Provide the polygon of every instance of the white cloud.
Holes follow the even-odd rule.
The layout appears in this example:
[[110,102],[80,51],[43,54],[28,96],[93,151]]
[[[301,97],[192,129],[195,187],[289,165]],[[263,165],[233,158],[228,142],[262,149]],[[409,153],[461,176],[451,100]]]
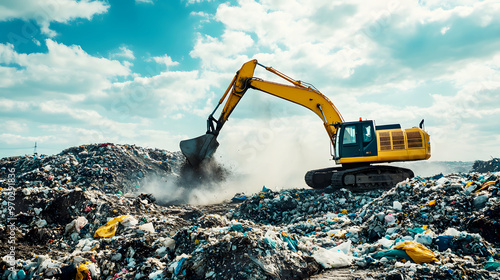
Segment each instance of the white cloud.
[[198,23],[199,24],[195,27],[198,29],[202,28],[204,25],[204,24],[208,23],[213,19],[213,15],[211,15],[205,12],[198,12],[192,11],[190,14],[190,16],[194,16],[199,18]]
[[45,41],[48,50],[47,53],[32,53],[30,54],[18,53],[14,50],[14,46],[10,44],[0,44],[0,65],[3,64],[8,66],[0,66],[0,70],[9,75],[14,77],[9,88],[12,93],[22,88],[25,93],[33,95],[43,91],[62,91],[66,93],[90,93],[95,94],[99,91],[111,85],[110,79],[117,77],[130,75],[130,69],[118,61],[101,58],[92,56],[87,53],[79,46],[68,46],[49,39]]
[[208,22],[209,20],[212,16],[209,14],[205,12],[198,11],[198,12],[193,11],[189,14],[192,16],[197,16],[202,18],[204,22]]
[[15,132],[17,133],[26,132],[28,131],[28,127],[26,123],[24,123],[17,121],[11,120],[7,120],[3,122],[3,131],[6,132]]
[[209,94],[210,89],[214,86],[217,80],[212,80],[211,76],[208,72],[202,75],[197,71],[167,71],[151,77],[137,77],[130,81],[119,83],[114,83],[110,89],[103,91],[103,95],[97,96],[89,101],[95,104],[103,104],[108,110],[119,118],[123,119],[127,119],[135,117],[154,118],[158,118],[165,115],[176,114],[189,111],[192,114],[201,114],[205,116],[207,111],[203,108],[202,112],[196,112],[199,110],[197,101],[205,99]]
[[29,109],[30,105],[28,102],[24,101],[15,101],[10,99],[2,98],[0,103],[0,111],[4,113],[7,112],[24,111]]
[[171,57],[165,54],[164,56],[155,57],[151,57],[151,59],[155,61],[156,63],[165,65],[167,68],[167,69],[172,66],[176,66],[179,65],[179,62],[173,61]]
[[246,51],[252,46],[254,42],[249,35],[243,32],[233,31],[228,31],[226,30],[220,39],[212,37],[208,35],[204,36],[200,34],[190,55],[195,58],[202,58],[202,63],[204,68],[209,69],[213,68],[223,70],[235,70],[235,66],[248,59],[246,56]]
[[120,57],[131,60],[134,60],[135,58],[133,51],[129,49],[125,46],[121,46],[120,48],[119,46],[119,51],[116,52],[110,55],[112,56],[110,57],[115,58]]
[[136,3],[141,3],[150,4],[154,4],[154,1],[152,0],[135,0]]
[[[2,21],[19,18],[26,21],[35,20],[41,28],[41,32],[51,37],[57,35],[54,31],[50,29],[50,22],[66,23],[77,18],[84,18],[90,20],[94,15],[99,14],[106,13],[110,5],[103,1],[95,1],[85,0],[81,1],[71,0],[17,0],[15,1],[4,1],[0,6],[0,21]],[[31,32],[33,27],[27,22],[24,30]],[[29,34],[18,34],[18,36],[29,38]]]
[[186,5],[191,5],[200,3],[205,2],[211,2],[214,0],[184,0],[186,3]]
[[11,145],[17,145],[20,143],[34,143],[38,141],[49,143],[53,141],[57,141],[57,137],[51,135],[39,136],[24,136],[16,134],[8,133],[3,133],[1,134],[0,135],[0,142]]

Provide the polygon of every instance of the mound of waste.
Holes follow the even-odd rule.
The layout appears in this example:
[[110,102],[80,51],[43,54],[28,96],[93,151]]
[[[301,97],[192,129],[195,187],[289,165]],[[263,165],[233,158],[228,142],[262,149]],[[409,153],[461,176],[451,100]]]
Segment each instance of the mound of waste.
[[[302,279],[331,272],[338,268],[347,268],[353,279],[498,279],[500,275],[500,224],[500,173],[472,173],[440,175],[429,178],[416,177],[399,183],[390,190],[353,193],[344,189],[293,189],[273,191],[264,187],[261,192],[252,195],[236,194],[232,201],[215,205],[196,206],[183,204],[171,205],[160,203],[153,194],[142,192],[144,182],[150,175],[180,182],[180,188],[195,182],[191,174],[183,171],[185,160],[181,154],[160,150],[105,143],[70,148],[57,155],[13,157],[0,159],[0,241],[0,279]],[[216,168],[215,177],[225,177],[223,170]],[[189,180],[181,179],[188,174]]]
[[500,172],[500,158],[494,158],[488,161],[481,161],[479,160],[474,162],[471,172],[477,172],[481,173],[492,172]]
[[[322,218],[326,215],[334,213],[338,213],[345,214],[350,213],[351,217],[362,206],[372,201],[384,193],[384,190],[374,190],[370,192],[360,193],[353,193],[345,189],[335,190],[329,188],[324,190],[302,189],[296,189],[284,190],[280,192],[274,192],[264,187],[262,191],[256,196],[251,197],[244,201],[232,215],[233,218],[251,220],[257,223],[278,225],[299,223],[302,224],[308,220],[316,218]],[[308,233],[315,228],[309,229],[304,225],[304,233]]]
[[56,155],[31,155],[3,158],[0,166],[4,176],[7,168],[15,168],[16,180],[25,185],[25,192],[30,192],[32,188],[39,186],[53,188],[62,186],[66,189],[83,188],[87,190],[97,189],[105,191],[106,193],[129,192],[140,186],[141,180],[150,174],[158,174],[163,177],[173,173],[178,173],[186,161],[180,152],[174,153],[158,149],[149,149],[138,147],[134,145],[115,145],[111,143],[103,143],[101,144],[85,145],[69,148]]

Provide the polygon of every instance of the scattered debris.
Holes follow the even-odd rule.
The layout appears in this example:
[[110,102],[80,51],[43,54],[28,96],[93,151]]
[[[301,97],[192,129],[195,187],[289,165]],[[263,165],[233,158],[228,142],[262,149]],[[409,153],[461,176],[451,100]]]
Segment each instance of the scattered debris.
[[[277,192],[264,187],[256,194],[235,194],[232,200],[216,205],[196,206],[184,204],[178,195],[169,200],[142,191],[153,175],[166,185],[170,181],[183,182],[179,187],[187,191],[200,182],[183,169],[185,160],[181,154],[155,149],[146,149],[134,146],[106,143],[70,148],[57,155],[13,157],[0,159],[0,256],[0,279],[11,279],[124,279],[303,279],[339,268],[344,274],[361,275],[373,279],[494,279],[500,277],[500,224],[500,171],[439,175],[432,177],[417,177],[401,182],[389,190],[376,190],[360,193],[353,193],[344,189],[338,190],[289,189]],[[196,174],[210,179],[210,174],[217,174],[214,183],[228,175],[223,168],[216,165]],[[15,184],[8,182],[9,174],[14,174]]]

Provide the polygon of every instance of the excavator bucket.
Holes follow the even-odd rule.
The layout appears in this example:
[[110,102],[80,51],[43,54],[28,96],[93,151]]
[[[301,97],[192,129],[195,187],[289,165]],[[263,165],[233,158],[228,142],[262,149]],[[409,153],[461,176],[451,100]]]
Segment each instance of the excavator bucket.
[[216,139],[216,136],[212,134],[207,134],[191,139],[180,141],[180,148],[182,152],[185,156],[190,164],[195,167],[199,166],[202,161],[211,157],[216,150],[219,145]]

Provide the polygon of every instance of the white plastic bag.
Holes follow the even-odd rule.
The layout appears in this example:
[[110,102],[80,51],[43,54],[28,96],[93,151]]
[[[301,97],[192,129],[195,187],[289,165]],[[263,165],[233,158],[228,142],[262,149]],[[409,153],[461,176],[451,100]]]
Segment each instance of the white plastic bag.
[[150,223],[143,224],[139,226],[139,229],[143,230],[145,232],[155,233],[155,230],[152,222],[148,222]]
[[395,241],[394,240],[390,240],[386,238],[382,238],[377,241],[377,244],[379,244],[385,249],[391,248]]
[[135,226],[138,222],[138,221],[135,217],[130,215],[122,220],[121,224],[126,228],[127,228]]
[[393,201],[393,206],[392,206],[394,210],[399,211],[403,210],[402,209],[402,204],[398,201]]
[[347,267],[351,265],[353,258],[349,256],[342,251],[336,250],[335,251],[331,249],[329,250],[320,247],[317,251],[312,254],[312,257],[325,268],[332,268]]

